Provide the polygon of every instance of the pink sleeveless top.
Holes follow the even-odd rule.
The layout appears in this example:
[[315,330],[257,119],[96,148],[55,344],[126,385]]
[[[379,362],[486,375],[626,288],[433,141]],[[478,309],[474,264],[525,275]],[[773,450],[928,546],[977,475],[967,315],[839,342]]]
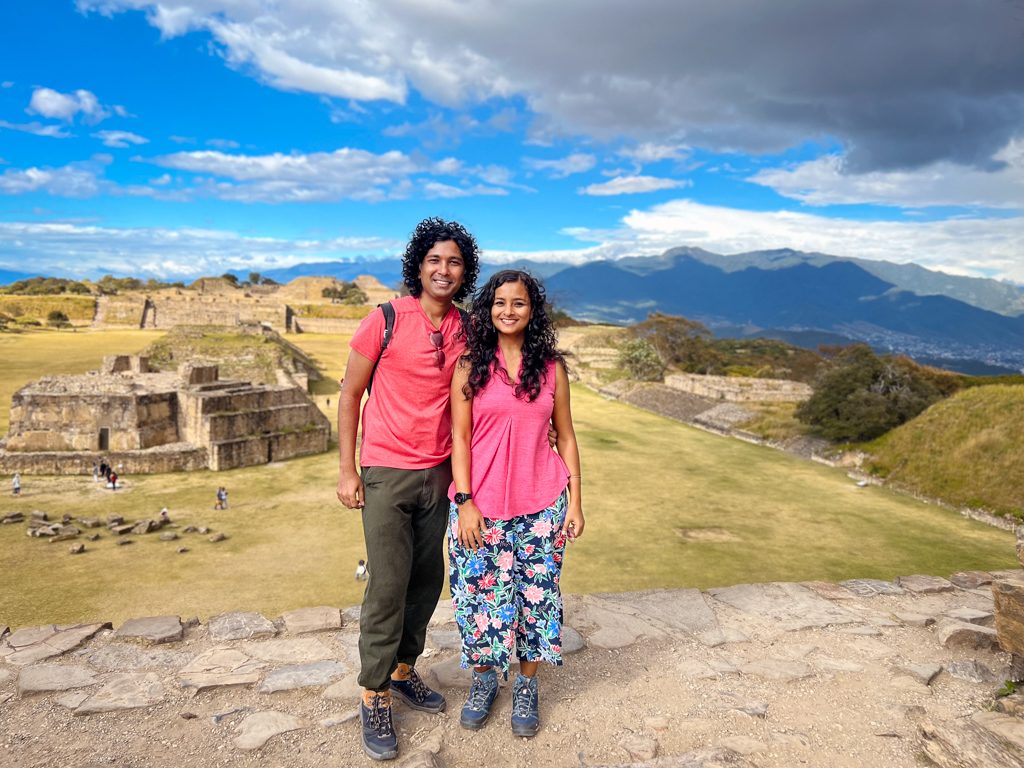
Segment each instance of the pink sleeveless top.
[[[556,362],[547,365],[538,397],[533,402],[515,397],[513,388],[502,374],[494,371],[483,389],[474,395],[472,405],[471,478],[473,500],[485,519],[506,520],[538,512],[552,505],[567,486],[569,473],[561,457],[550,447],[547,436],[554,405]],[[504,360],[499,346],[497,364],[504,368]],[[449,488],[449,498],[454,502],[455,482]]]

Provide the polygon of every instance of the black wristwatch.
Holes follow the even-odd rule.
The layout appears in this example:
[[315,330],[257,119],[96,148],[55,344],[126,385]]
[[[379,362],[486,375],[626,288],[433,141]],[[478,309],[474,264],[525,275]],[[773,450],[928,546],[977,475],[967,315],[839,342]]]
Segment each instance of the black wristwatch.
[[456,505],[461,505],[472,499],[472,494],[468,493],[457,492],[454,496],[454,501]]

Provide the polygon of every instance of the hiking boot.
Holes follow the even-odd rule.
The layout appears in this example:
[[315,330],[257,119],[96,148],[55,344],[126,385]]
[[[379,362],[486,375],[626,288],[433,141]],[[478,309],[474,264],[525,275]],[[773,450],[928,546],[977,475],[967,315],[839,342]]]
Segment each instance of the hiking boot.
[[479,730],[484,726],[498,691],[498,682],[496,671],[492,668],[484,672],[479,672],[474,669],[472,675],[472,686],[466,702],[461,711],[460,726],[472,730]]
[[514,735],[524,737],[534,737],[538,731],[540,724],[538,706],[538,685],[536,677],[528,677],[518,674],[514,682],[513,691],[513,706],[511,718],[512,731]]
[[370,705],[367,705],[365,695],[360,707],[362,730],[362,747],[367,756],[374,760],[390,760],[396,758],[398,754],[398,747],[397,738],[392,724],[391,711],[391,697],[387,691],[376,695],[371,692]]
[[391,692],[400,700],[413,709],[433,713],[442,712],[446,706],[446,701],[442,695],[430,689],[422,680],[413,667],[408,668],[409,677],[403,680],[391,679]]

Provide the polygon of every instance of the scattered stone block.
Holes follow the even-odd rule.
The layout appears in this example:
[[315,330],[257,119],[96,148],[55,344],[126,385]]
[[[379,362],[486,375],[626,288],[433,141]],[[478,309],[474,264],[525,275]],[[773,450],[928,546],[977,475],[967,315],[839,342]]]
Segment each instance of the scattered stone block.
[[73,540],[77,538],[78,534],[59,534],[50,539],[49,543],[56,543],[66,541]]
[[992,584],[992,592],[994,597],[995,623],[1001,647],[1004,651],[1020,656],[1024,656],[1024,578],[1017,576],[1013,578],[996,578]]
[[944,615],[950,618],[969,623],[992,627],[994,623],[994,613],[991,611],[983,611],[967,607],[962,607],[946,611]]
[[73,554],[72,555],[84,553],[86,551],[85,544],[81,543],[71,544],[71,546],[69,549],[69,554]]
[[79,522],[83,527],[88,528],[98,528],[102,525],[101,521],[97,518],[89,517],[84,518],[79,518]]
[[165,531],[158,536],[161,541],[173,541],[178,539],[178,533],[171,531]]
[[88,540],[93,542],[97,541],[101,538],[100,534],[96,533],[94,533],[87,536]]
[[318,640],[313,638],[301,639],[287,638],[248,643],[242,648],[243,652],[254,658],[265,661],[297,664],[329,660],[333,654],[331,649]]
[[298,718],[288,714],[272,711],[254,713],[246,717],[238,727],[235,732],[241,734],[232,741],[239,750],[250,751],[263,747],[271,737],[283,733],[301,729],[306,727],[304,722]]
[[123,536],[133,532],[134,526],[130,525],[116,525],[109,528],[115,535],[119,536]]
[[218,532],[208,537],[209,541],[213,543],[217,543],[226,539],[226,535],[222,532]]
[[913,594],[933,594],[953,591],[954,587],[951,582],[946,579],[939,577],[927,575],[911,575],[909,576],[899,576],[895,578],[895,583],[905,590]]
[[561,651],[563,655],[567,655],[576,653],[583,649],[586,645],[585,641],[577,631],[569,626],[563,625],[561,629]]
[[982,571],[962,571],[950,575],[950,582],[956,587],[962,590],[972,590],[991,584],[993,579],[992,574]]
[[131,533],[138,535],[143,535],[158,530],[160,526],[159,523],[151,519],[147,519],[143,520],[137,521],[131,529]]
[[80,529],[73,525],[62,525],[57,528],[58,535],[65,536],[69,535],[76,536],[81,533]]
[[901,665],[899,669],[907,673],[914,678],[926,685],[930,685],[936,676],[942,671],[943,667],[939,664],[930,663],[928,664],[913,664]]
[[109,513],[106,517],[106,523],[109,528],[114,526],[121,525],[124,523],[124,519],[122,515],[114,513]]
[[970,650],[984,650],[997,648],[999,644],[996,630],[947,618],[940,621],[937,626],[937,630],[940,642],[945,648],[954,648]]
[[998,678],[987,666],[976,661],[969,661],[965,662],[955,662],[947,665],[945,671],[950,675],[959,679],[974,683],[991,683],[998,682]]
[[895,617],[905,625],[907,626],[924,628],[935,624],[935,619],[934,617],[916,613],[894,613]]
[[198,527],[190,525],[185,527],[181,530],[183,534],[194,533],[198,531]]
[[461,660],[459,656],[454,656],[446,660],[432,665],[429,670],[433,675],[439,685],[446,688],[470,688],[472,677],[470,670],[461,668]]
[[620,744],[622,748],[629,756],[631,760],[639,762],[648,762],[653,760],[657,756],[658,748],[658,742],[653,739],[639,735],[632,735],[625,738]]
[[158,675],[152,672],[111,673],[101,689],[82,703],[73,713],[78,716],[151,706],[164,699],[164,688]]
[[184,546],[180,546],[176,548],[176,553],[180,554],[188,552],[190,550],[186,547]]
[[710,589],[707,593],[716,599],[742,611],[774,623],[788,631],[841,624],[860,623],[859,617],[830,600],[821,597],[817,592],[795,583],[778,582],[765,584],[743,584],[730,587]]
[[191,687],[200,690],[217,687],[240,685],[250,685],[258,682],[261,670],[265,668],[266,664],[254,660],[243,653],[225,646],[217,646],[201,654],[178,672],[182,687]]
[[292,610],[281,614],[286,630],[291,634],[307,634],[341,629],[343,625],[340,609],[328,606],[319,606]]
[[18,694],[22,697],[33,694],[57,691],[63,691],[91,686],[100,682],[95,671],[86,665],[41,665],[30,666],[20,670],[18,680]]
[[874,597],[880,595],[903,595],[904,591],[901,587],[893,583],[875,579],[852,579],[840,582],[839,585],[848,589],[860,597]]
[[159,616],[153,617],[131,619],[125,622],[114,634],[114,639],[123,640],[128,640],[153,644],[157,644],[180,641],[184,635],[180,617],[176,616]]
[[195,529],[195,530],[198,534],[203,535],[205,535],[209,533],[209,528],[204,526],[200,526]]
[[6,513],[1,521],[0,519],[0,524],[14,524],[24,522],[24,515],[20,512]]
[[33,510],[30,517],[34,520],[46,521],[50,520],[47,514],[39,510]]
[[6,638],[4,644],[8,651],[5,655],[7,663],[20,667],[27,666],[64,653],[76,647],[103,629],[111,627],[109,623],[95,623],[61,627],[48,625],[20,630]]
[[272,637],[277,634],[277,630],[272,623],[259,613],[252,612],[233,611],[211,617],[208,621],[208,628],[211,638],[219,642],[244,639],[267,637]]
[[131,539],[125,538],[120,538],[116,540],[116,544],[120,546],[129,545],[135,543]]
[[745,674],[751,675],[770,680],[789,681],[811,677],[813,673],[812,669],[803,662],[772,659],[754,661],[741,666],[740,671]]
[[268,674],[259,688],[259,693],[271,693],[312,686],[329,685],[334,679],[347,673],[347,668],[345,664],[335,661],[321,661],[315,663],[285,667],[273,670]]

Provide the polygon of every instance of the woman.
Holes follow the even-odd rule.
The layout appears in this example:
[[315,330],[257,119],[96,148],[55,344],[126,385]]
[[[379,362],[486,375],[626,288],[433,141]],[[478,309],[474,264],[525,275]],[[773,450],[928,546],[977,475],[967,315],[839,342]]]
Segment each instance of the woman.
[[[472,688],[461,715],[461,726],[474,730],[483,727],[498,690],[497,667],[507,674],[514,648],[521,668],[513,686],[512,733],[530,738],[539,730],[537,670],[539,660],[561,665],[561,598],[558,584],[564,545],[584,532],[579,456],[571,419],[568,375],[562,356],[555,348],[555,329],[546,312],[542,286],[527,273],[507,269],[493,275],[474,300],[466,352],[457,365],[451,387],[453,483],[450,488],[450,586],[462,640],[462,665],[474,667]],[[558,454],[548,444],[549,419],[554,421]]]

